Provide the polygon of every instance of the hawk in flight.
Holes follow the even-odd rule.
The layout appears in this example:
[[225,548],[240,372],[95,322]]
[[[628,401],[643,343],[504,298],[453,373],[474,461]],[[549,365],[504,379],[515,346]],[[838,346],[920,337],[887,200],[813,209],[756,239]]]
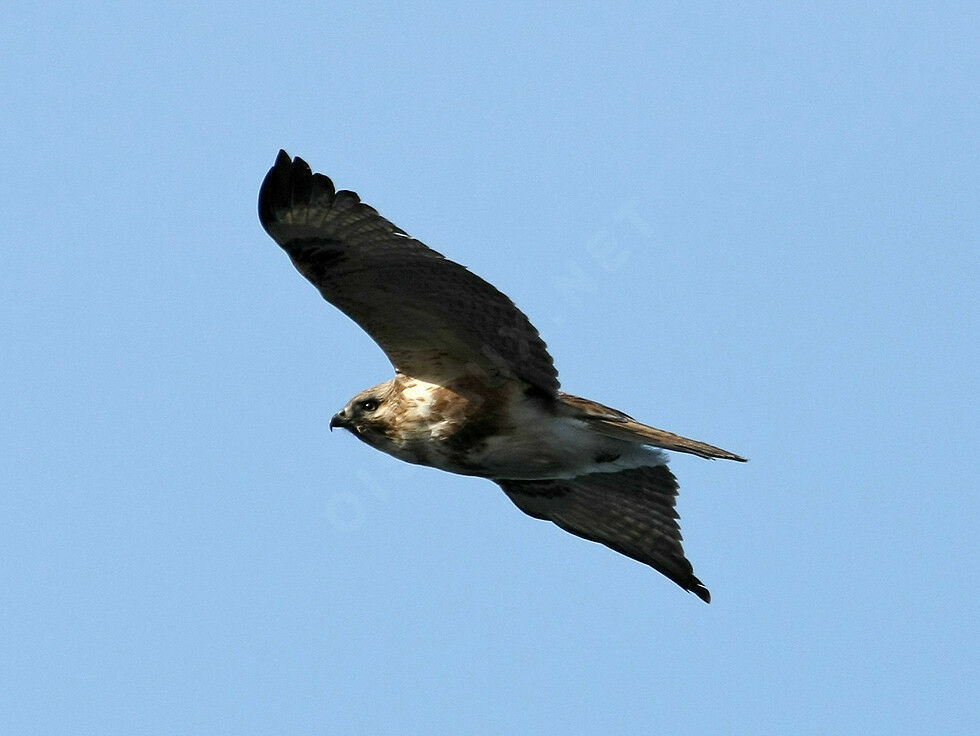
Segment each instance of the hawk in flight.
[[667,465],[665,450],[739,461],[745,459],[714,446],[642,424],[623,412],[560,391],[554,363],[536,329],[508,297],[479,277],[416,240],[361,201],[353,191],[336,190],[329,177],[313,173],[305,161],[281,151],[260,189],[258,208],[261,225],[323,296],[361,326],[379,345],[395,367],[395,378],[358,393],[330,420],[330,428],[342,427],[369,445],[402,460],[495,481],[523,512],[645,563],[708,603],[711,596],[684,555],[675,506],[678,484]]

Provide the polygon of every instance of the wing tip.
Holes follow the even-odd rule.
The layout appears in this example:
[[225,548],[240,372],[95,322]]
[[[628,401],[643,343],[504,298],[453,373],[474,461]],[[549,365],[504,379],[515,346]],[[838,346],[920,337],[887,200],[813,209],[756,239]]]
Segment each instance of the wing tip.
[[684,586],[687,590],[695,595],[707,604],[710,604],[711,600],[711,596],[710,592],[698,578],[692,576],[689,586]]
[[711,593],[700,579],[694,575],[692,565],[682,552],[674,558],[674,565],[670,566],[664,565],[662,560],[643,560],[649,565],[659,572],[663,574],[686,591],[692,593],[709,605],[711,601]]
[[258,202],[258,212],[260,223],[268,233],[271,226],[280,221],[280,212],[299,206],[308,206],[315,202],[319,204],[332,202],[336,193],[332,181],[325,175],[313,172],[308,163],[299,156],[291,157],[284,149],[280,149],[275,161],[265,177],[260,188]]
[[[258,203],[258,213],[260,222],[267,232],[270,226],[277,221],[277,210],[290,201],[291,197],[291,182],[293,178],[294,164],[292,159],[284,149],[280,149],[275,162],[266,175],[260,188]],[[301,159],[297,158],[297,163],[304,164]]]

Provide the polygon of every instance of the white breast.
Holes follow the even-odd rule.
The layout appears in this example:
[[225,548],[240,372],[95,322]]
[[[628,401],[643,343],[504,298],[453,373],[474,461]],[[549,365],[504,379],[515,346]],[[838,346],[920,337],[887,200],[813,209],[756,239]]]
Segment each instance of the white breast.
[[654,466],[666,464],[666,455],[658,450],[604,436],[593,431],[586,422],[568,417],[557,417],[537,413],[524,417],[514,432],[489,438],[479,450],[468,457],[468,461],[480,466],[486,477],[519,479],[568,478],[590,473],[611,472],[644,466]]
[[[411,423],[415,431],[406,432],[400,440],[390,446],[376,445],[381,449],[404,460],[436,467],[450,472],[494,478],[526,479],[567,478],[598,472],[615,472],[636,467],[663,465],[667,459],[664,453],[638,444],[615,439],[595,432],[587,422],[572,417],[556,416],[548,411],[538,402],[527,398],[519,386],[515,386],[499,434],[480,439],[467,449],[453,442],[453,433],[459,431],[461,415],[445,416],[444,386],[410,378],[401,387],[401,403],[410,405]],[[467,404],[465,413],[474,410],[474,405],[460,395],[460,400]]]

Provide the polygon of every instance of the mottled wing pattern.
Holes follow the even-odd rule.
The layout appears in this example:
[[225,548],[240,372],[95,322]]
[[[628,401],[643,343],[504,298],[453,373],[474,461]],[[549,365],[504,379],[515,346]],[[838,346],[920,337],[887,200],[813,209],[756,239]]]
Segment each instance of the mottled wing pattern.
[[691,564],[684,555],[675,504],[678,488],[676,478],[666,466],[643,467],[610,473],[594,473],[573,478],[536,481],[500,480],[496,481],[520,509],[533,517],[550,521],[572,534],[600,543],[654,568],[686,590],[690,591],[706,602],[710,602],[710,593],[695,575]]
[[521,379],[553,397],[559,386],[553,362],[535,328],[511,300],[486,281],[404,233],[349,191],[336,191],[329,177],[313,173],[307,163],[282,151],[260,187],[259,214],[263,227],[289,255],[297,269],[318,288],[322,295],[362,327],[382,348],[399,372],[436,383],[462,374]]

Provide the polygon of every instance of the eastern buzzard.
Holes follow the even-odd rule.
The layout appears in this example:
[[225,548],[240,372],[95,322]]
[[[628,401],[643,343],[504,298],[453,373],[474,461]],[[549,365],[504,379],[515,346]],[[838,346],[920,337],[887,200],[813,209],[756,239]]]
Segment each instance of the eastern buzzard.
[[368,445],[406,461],[495,481],[522,511],[649,565],[706,602],[711,598],[684,555],[675,506],[678,485],[667,464],[666,450],[740,461],[745,460],[731,452],[642,424],[622,412],[560,391],[555,367],[538,332],[509,298],[479,277],[406,234],[349,190],[336,191],[329,177],[314,173],[303,160],[281,151],[260,189],[258,208],[262,226],[323,296],[357,323],[378,343],[395,367],[395,378],[358,393],[331,419],[330,428],[343,427]]

